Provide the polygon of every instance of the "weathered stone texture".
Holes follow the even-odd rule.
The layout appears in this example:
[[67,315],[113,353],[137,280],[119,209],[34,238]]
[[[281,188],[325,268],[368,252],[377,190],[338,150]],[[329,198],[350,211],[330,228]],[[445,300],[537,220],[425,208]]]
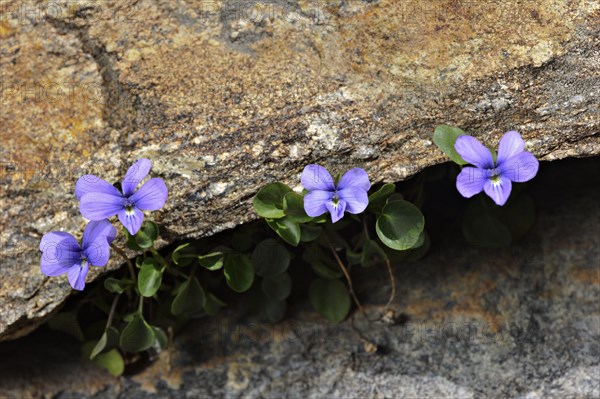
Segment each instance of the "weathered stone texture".
[[[537,221],[531,233],[518,245],[498,250],[475,248],[464,244],[455,231],[435,240],[430,253],[419,262],[394,266],[399,294],[392,307],[405,319],[394,326],[376,321],[368,323],[357,311],[354,324],[366,339],[380,346],[380,353],[368,354],[350,319],[337,325],[325,322],[303,301],[293,301],[287,318],[280,324],[267,325],[249,321],[234,302],[221,314],[191,323],[174,341],[173,350],[161,352],[158,360],[136,375],[114,379],[78,357],[79,343],[42,330],[22,340],[0,344],[0,389],[8,398],[39,397],[77,398],[82,396],[100,398],[210,398],[214,397],[237,398],[464,398],[600,398],[600,230],[600,192],[587,182],[598,178],[598,159],[579,167],[545,164],[532,192],[537,204]],[[391,289],[383,268],[371,268],[354,277],[357,292],[371,319],[378,319]],[[553,188],[560,181],[560,191]]]
[[42,234],[57,229],[79,232],[84,224],[72,194],[77,176],[88,171],[116,181],[136,158],[144,156],[154,159],[153,173],[164,178],[171,190],[167,207],[154,215],[168,234],[168,239],[207,235],[253,219],[249,200],[262,184],[278,179],[297,186],[297,175],[305,164],[317,161],[335,170],[360,165],[377,181],[399,181],[445,159],[430,141],[434,126],[443,123],[455,124],[493,145],[504,131],[517,128],[527,140],[529,150],[544,160],[599,154],[599,7],[595,1],[578,0],[566,2],[557,0],[501,2],[411,1],[271,1],[267,2],[203,1],[32,1],[4,2],[0,21],[2,102],[0,121],[2,180],[0,316],[0,340],[24,333],[58,307],[70,292],[62,279],[47,279],[39,273],[37,245]]

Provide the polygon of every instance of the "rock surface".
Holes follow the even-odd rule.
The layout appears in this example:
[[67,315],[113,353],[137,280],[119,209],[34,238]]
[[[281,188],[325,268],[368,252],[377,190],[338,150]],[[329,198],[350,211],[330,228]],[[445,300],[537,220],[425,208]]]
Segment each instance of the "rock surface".
[[[581,167],[545,164],[532,192],[536,200],[538,215],[535,227],[521,244],[501,250],[479,249],[465,245],[456,233],[447,235],[447,240],[435,240],[430,254],[419,262],[395,266],[399,294],[393,306],[405,319],[394,326],[380,322],[368,323],[357,313],[354,322],[365,338],[379,345],[380,353],[368,354],[350,319],[338,325],[325,322],[301,301],[293,304],[288,318],[278,325],[263,325],[242,318],[236,305],[216,317],[197,321],[175,338],[173,350],[161,352],[159,360],[136,375],[114,378],[79,358],[79,343],[43,329],[20,340],[0,344],[0,390],[7,398],[36,397],[77,398],[82,396],[98,398],[210,398],[214,397],[237,398],[255,397],[274,398],[498,398],[600,398],[600,265],[598,261],[599,240],[600,194],[588,181],[598,180],[598,159],[578,163]],[[355,279],[359,295],[372,319],[379,315],[391,289],[384,271],[374,268]],[[559,191],[551,183],[560,182]]]
[[[277,179],[297,186],[297,175],[306,163],[318,162],[340,171],[359,164],[377,181],[398,181],[445,159],[430,141],[434,126],[443,123],[455,124],[493,145],[509,128],[521,131],[531,151],[544,160],[599,154],[599,7],[596,2],[547,0],[512,3],[485,0],[474,2],[396,0],[311,2],[303,0],[249,1],[40,1],[2,2],[0,25],[0,80],[2,92],[0,171],[2,203],[1,224],[0,341],[27,333],[57,308],[71,292],[64,279],[47,279],[39,272],[37,247],[42,234],[56,229],[79,233],[84,225],[72,193],[77,176],[91,172],[113,181],[120,179],[131,162],[142,156],[154,159],[153,173],[164,178],[171,190],[167,208],[153,216],[168,234],[167,239],[207,235],[253,219],[249,201],[261,185]],[[89,279],[102,273],[96,268]]]

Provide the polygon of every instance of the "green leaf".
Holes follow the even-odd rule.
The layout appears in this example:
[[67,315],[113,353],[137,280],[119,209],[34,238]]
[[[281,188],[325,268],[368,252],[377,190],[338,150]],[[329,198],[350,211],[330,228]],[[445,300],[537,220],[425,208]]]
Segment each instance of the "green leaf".
[[244,309],[244,313],[250,315],[259,320],[274,323],[280,321],[285,315],[287,307],[286,301],[277,300],[271,298],[264,293],[261,288],[254,285],[250,291],[245,295],[245,299],[242,305]]
[[248,256],[239,254],[231,254],[225,257],[224,272],[225,278],[228,285],[231,289],[239,293],[247,291],[251,287],[254,280],[254,271],[251,259]]
[[191,264],[197,256],[195,253],[195,249],[191,246],[191,243],[186,243],[179,246],[172,252],[171,256],[173,261],[175,265],[182,266],[187,266]]
[[368,198],[368,210],[375,213],[380,213],[383,207],[385,206],[387,198],[394,193],[396,188],[395,184],[388,183],[383,185],[380,189],[372,194]]
[[158,264],[154,258],[146,258],[142,264],[138,277],[137,286],[141,295],[145,297],[152,297],[158,290],[162,282],[162,277],[164,268],[158,265]]
[[[124,361],[119,351],[115,349],[113,349],[107,352],[97,355],[92,360],[93,363],[107,370],[111,374],[116,377],[121,375],[124,371],[125,365]],[[81,351],[84,358],[90,359],[90,355],[95,345],[95,341],[89,341],[83,344]]]
[[108,352],[99,355],[92,361],[97,365],[107,370],[113,376],[117,377],[123,374],[125,367],[125,363],[123,357],[117,349],[113,349]]
[[150,221],[146,221],[140,230],[136,233],[135,237],[135,241],[137,245],[141,248],[146,249],[152,247],[155,240],[158,238],[159,232],[158,226],[154,223]]
[[121,333],[119,342],[121,349],[127,352],[141,352],[151,347],[155,340],[155,333],[151,326],[146,322],[141,314],[135,313],[132,319],[124,328]]
[[49,327],[54,330],[63,332],[72,336],[81,341],[85,338],[77,318],[77,314],[74,310],[69,312],[62,312],[57,314],[51,318],[48,322]]
[[258,244],[252,254],[252,262],[255,274],[261,276],[261,277],[277,275],[284,272],[288,267],[290,263],[290,255],[286,248],[274,239],[267,239]]
[[104,282],[104,286],[109,292],[113,293],[120,294],[124,292],[132,286],[133,286],[133,281],[130,279],[117,279],[112,277],[108,277]]
[[300,225],[287,217],[282,218],[274,220],[266,220],[267,224],[286,242],[293,246],[297,246],[300,241],[301,233]]
[[460,165],[464,165],[467,164],[457,152],[454,146],[457,139],[459,137],[467,134],[459,128],[446,125],[441,125],[435,128],[433,139],[434,142],[451,160]]
[[387,258],[386,254],[376,241],[368,239],[363,247],[361,259],[361,267],[370,267],[374,266],[378,264],[383,264]]
[[281,218],[285,216],[283,201],[286,194],[294,191],[290,188],[282,183],[271,183],[262,188],[253,199],[253,203],[255,211],[258,215],[264,218],[275,219]]
[[427,233],[424,229],[419,236],[419,237],[417,241],[410,249],[413,250],[419,248],[423,245],[424,245]]
[[303,242],[308,242],[313,241],[319,237],[321,233],[322,229],[321,226],[314,226],[303,224],[301,226],[301,236],[300,241]]
[[220,309],[226,306],[226,304],[218,298],[211,293],[207,292],[206,302],[204,307],[204,311],[209,315],[213,315],[217,314]]
[[404,200],[400,201],[394,201],[390,202],[383,208],[382,213],[378,218],[376,224],[376,231],[379,238],[384,244],[393,249],[398,250],[405,250],[414,246],[418,241],[420,235],[424,228],[424,217],[418,208],[409,202]]
[[303,252],[302,257],[311,267],[315,273],[321,277],[328,279],[337,279],[344,275],[340,269],[339,266],[329,253],[324,251],[319,245],[312,245]]
[[160,348],[165,349],[168,345],[168,337],[164,330],[162,328],[155,326],[151,326],[154,331],[156,339],[160,347]]
[[290,276],[287,272],[283,272],[283,273],[276,275],[263,278],[262,283],[262,289],[265,294],[269,297],[276,300],[284,300],[290,295],[292,286],[292,281]]
[[142,249],[136,242],[136,240],[135,236],[131,235],[128,230],[124,227],[123,226],[123,231],[126,238],[126,245],[131,249],[135,251],[138,251]]
[[406,261],[414,262],[420,259],[425,255],[426,255],[430,248],[431,242],[428,233],[424,230],[421,236],[423,239],[420,238],[418,243],[409,250],[408,249],[407,254]]
[[206,302],[206,296],[204,290],[195,276],[193,276],[178,287],[176,295],[171,305],[171,313],[174,315],[191,315],[203,309]]
[[387,197],[386,204],[394,201],[400,201],[404,200],[404,196],[401,193],[395,192],[396,193],[392,193],[388,198]]
[[323,214],[314,218],[312,220],[318,224],[322,224],[327,222],[330,220],[329,217],[329,212],[327,212]]
[[223,266],[224,254],[221,252],[214,252],[204,255],[198,256],[198,258],[200,265],[212,271],[221,269]]
[[316,279],[310,284],[309,291],[309,300],[314,309],[327,319],[334,322],[339,322],[345,319],[350,309],[351,304],[349,292],[344,284],[340,280],[322,279]]
[[262,308],[262,312],[264,316],[268,322],[275,323],[280,321],[284,318],[287,308],[287,302],[277,300],[269,299],[264,302],[264,304]]
[[141,230],[142,231],[153,241],[154,241],[158,238],[159,234],[159,228],[157,224],[151,221],[147,220],[142,227]]
[[93,360],[97,355],[113,348],[118,344],[119,340],[119,333],[117,329],[111,326],[106,330],[104,332],[99,340],[94,347],[90,354],[89,358]]
[[352,265],[357,265],[361,264],[362,258],[362,253],[360,253],[354,252],[351,248],[347,247],[345,251],[347,261]]
[[290,192],[284,196],[283,207],[285,214],[293,221],[299,223],[305,223],[310,222],[313,218],[307,215],[304,208],[304,203],[303,196],[299,194],[294,192]]

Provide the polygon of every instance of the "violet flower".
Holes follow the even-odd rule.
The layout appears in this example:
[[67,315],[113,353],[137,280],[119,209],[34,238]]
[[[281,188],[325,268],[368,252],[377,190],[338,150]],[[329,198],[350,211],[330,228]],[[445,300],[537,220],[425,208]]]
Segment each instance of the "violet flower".
[[464,167],[457,178],[456,185],[458,190],[462,196],[469,198],[483,191],[498,205],[503,206],[510,196],[513,182],[525,182],[530,180],[538,173],[539,163],[532,153],[524,151],[525,143],[517,131],[509,131],[500,139],[497,161],[494,163],[491,151],[473,137],[464,135],[457,138],[455,145],[455,149],[465,161],[476,167]]
[[110,256],[110,244],[116,236],[116,230],[108,220],[89,222],[84,231],[81,246],[71,234],[64,232],[50,232],[43,236],[39,247],[42,252],[40,265],[42,273],[48,276],[58,276],[66,273],[70,284],[76,290],[83,290],[90,265],[95,266],[106,266]]
[[368,205],[368,197],[367,192],[370,188],[370,182],[367,174],[362,168],[354,168],[345,173],[336,186],[328,171],[324,167],[314,164],[305,167],[301,176],[301,182],[305,189],[309,191],[304,198],[304,208],[308,216],[315,217],[319,216],[329,211],[331,214],[333,224],[343,217],[345,211],[354,214],[362,213]]
[[76,184],[75,194],[80,203],[80,213],[89,220],[101,220],[117,215],[120,221],[131,234],[135,235],[141,227],[144,217],[143,210],[152,211],[161,209],[166,201],[168,194],[168,190],[163,180],[159,178],[152,178],[145,183],[136,192],[135,190],[138,185],[147,175],[152,165],[151,161],[147,159],[140,159],[129,168],[122,183],[122,193],[111,184],[93,175],[85,175],[79,178]]

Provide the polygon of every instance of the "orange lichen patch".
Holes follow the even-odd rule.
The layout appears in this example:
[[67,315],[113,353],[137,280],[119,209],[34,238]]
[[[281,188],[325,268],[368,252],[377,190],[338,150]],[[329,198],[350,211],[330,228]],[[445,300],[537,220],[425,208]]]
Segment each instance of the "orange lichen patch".
[[444,308],[445,301],[440,300],[420,299],[411,295],[411,299],[405,309],[405,311],[411,319],[418,320],[443,319],[443,316],[440,316]]
[[595,285],[600,285],[600,269],[596,268],[591,268],[589,269],[576,269],[571,272],[575,279],[580,282]]
[[412,320],[431,322],[442,322],[449,319],[476,319],[485,321],[490,332],[495,333],[504,322],[504,316],[500,313],[493,312],[485,309],[482,296],[496,288],[496,283],[482,275],[481,271],[472,271],[467,273],[451,275],[439,289],[448,295],[441,295],[446,299],[430,299],[431,293],[423,290],[409,292],[410,298],[406,312]]
[[54,36],[49,24],[41,24],[33,28],[35,33],[28,31],[22,26],[11,37],[1,41],[2,51],[8,55],[0,60],[1,101],[0,126],[0,137],[4,150],[3,157],[5,181],[10,181],[13,188],[47,188],[49,183],[46,174],[67,168],[68,163],[74,158],[82,158],[89,141],[88,131],[102,127],[103,102],[98,93],[102,81],[93,60],[85,55],[75,34]]
[[7,21],[0,21],[0,39],[5,39],[13,35],[14,33],[13,29],[10,26]]

